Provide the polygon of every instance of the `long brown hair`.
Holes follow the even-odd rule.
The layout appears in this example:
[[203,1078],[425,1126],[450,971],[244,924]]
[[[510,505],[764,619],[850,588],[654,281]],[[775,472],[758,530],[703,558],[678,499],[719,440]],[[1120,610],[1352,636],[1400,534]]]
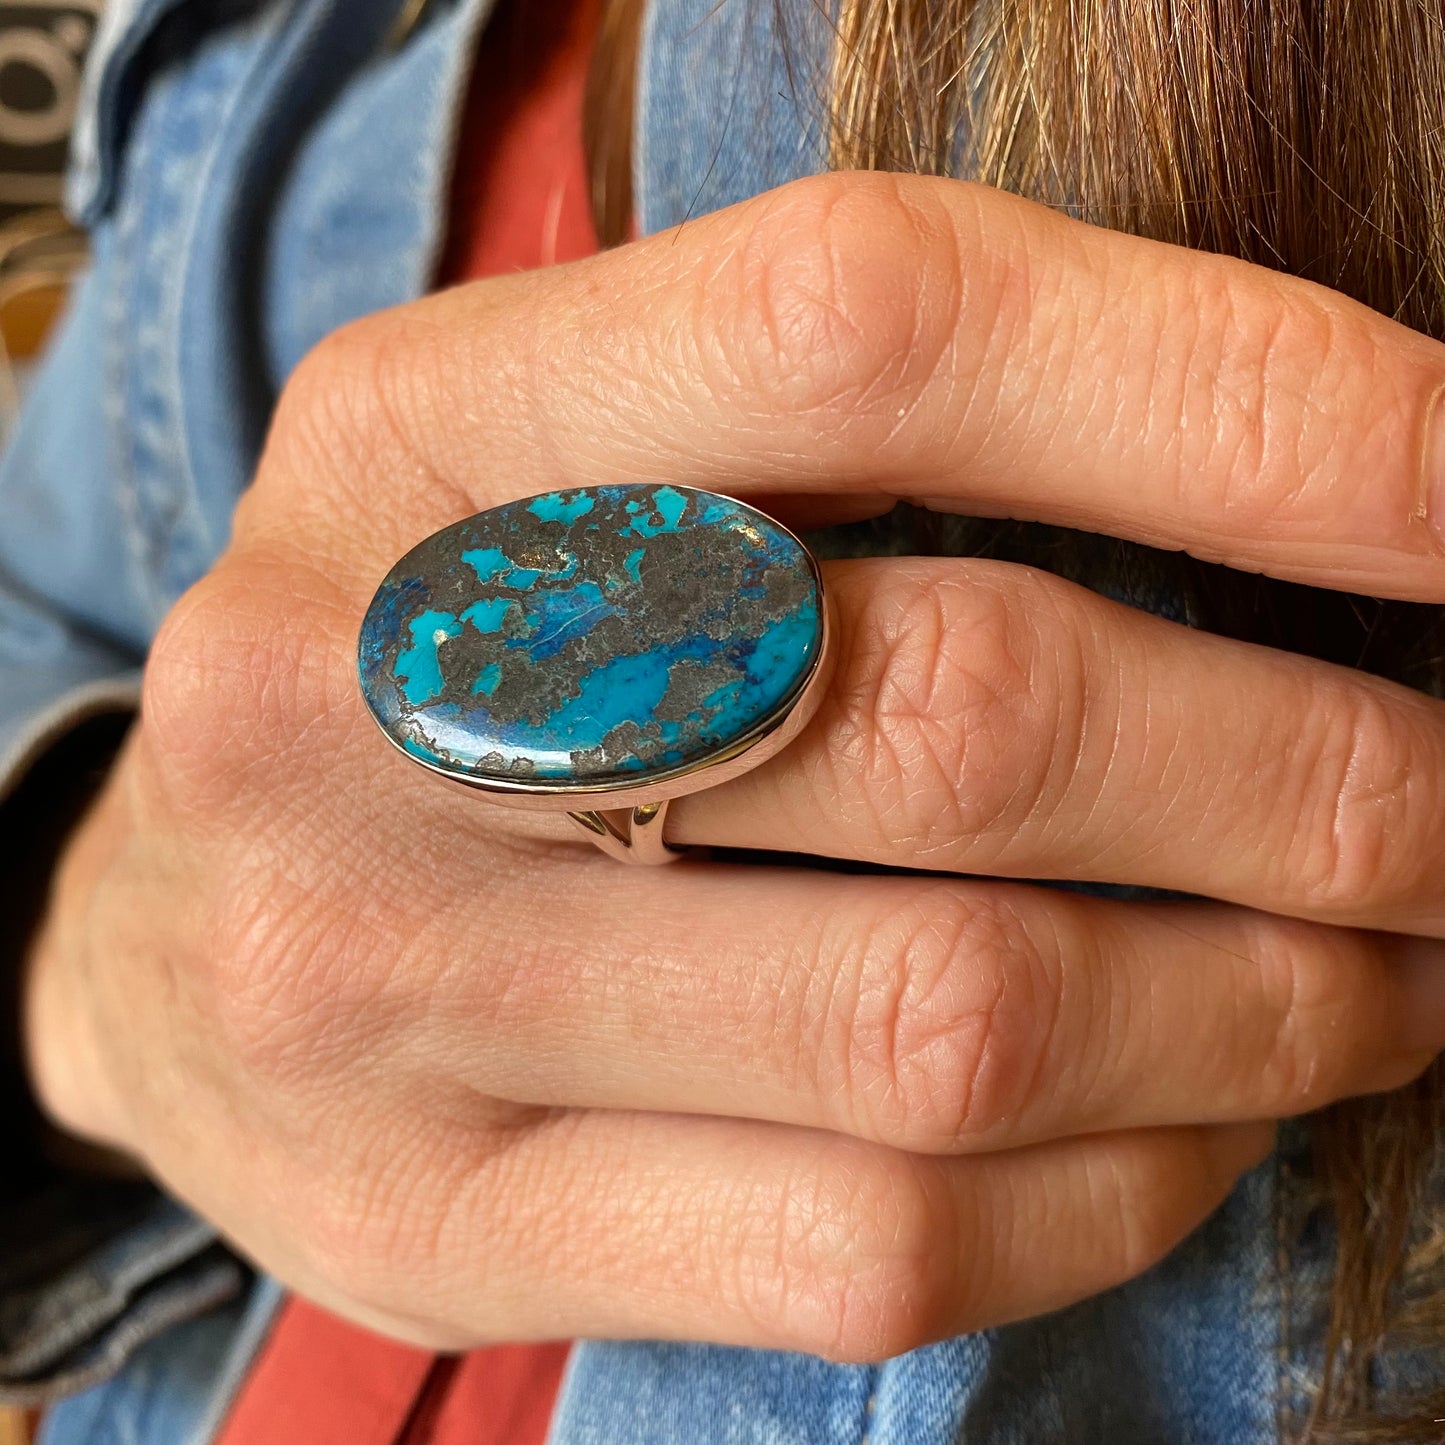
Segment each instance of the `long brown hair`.
[[[933,0],[836,0],[832,69],[826,97],[833,166],[969,175],[1103,226],[1231,255],[1328,284],[1417,329],[1445,339],[1445,13],[1422,0]],[[1286,1424],[1292,1435],[1322,1445],[1361,1441],[1438,1445],[1445,1435],[1445,1368],[1422,1395],[1376,1398],[1374,1383],[1388,1348],[1425,1348],[1445,1363],[1445,1216],[1433,1216],[1426,1189],[1440,1156],[1445,1075],[1438,1066],[1417,1084],[1389,1096],[1340,1104],[1312,1120],[1318,1199],[1332,1211],[1337,1246],[1323,1369],[1303,1418]],[[1248,578],[1173,555],[1149,558],[1185,597],[1193,623],[1379,672],[1445,697],[1445,628],[1440,609],[1381,603]],[[609,0],[585,106],[595,210],[604,244],[625,240],[631,205],[629,148],[640,20],[646,0]],[[1142,549],[1118,543],[1103,567],[1137,566]],[[1099,584],[1098,545],[1079,539]]]

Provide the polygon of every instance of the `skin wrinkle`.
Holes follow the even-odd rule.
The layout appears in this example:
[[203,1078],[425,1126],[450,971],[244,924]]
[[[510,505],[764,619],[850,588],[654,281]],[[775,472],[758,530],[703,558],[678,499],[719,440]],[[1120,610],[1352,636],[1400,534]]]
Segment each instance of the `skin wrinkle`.
[[[919,289],[914,306],[914,324],[908,333],[907,345],[894,367],[898,380],[891,386],[881,386],[878,398],[859,398],[865,407],[872,400],[880,410],[903,398],[898,413],[901,424],[909,419],[908,395],[920,397],[942,384],[951,387],[958,385],[947,363],[957,360],[961,316],[966,296],[962,260],[957,248],[946,243],[951,231],[946,216],[910,203],[903,192],[898,193],[899,208],[916,240],[931,258],[942,252],[943,262],[923,269],[928,285]],[[882,439],[879,450],[886,450],[904,429],[902,425],[892,428]],[[923,326],[925,313],[933,317],[928,327]]]
[[[341,1206],[329,1229],[336,1235],[335,1255],[321,1266],[377,1308],[389,1295],[392,1283],[401,1271],[420,1288],[424,1298],[434,1298],[446,1272],[438,1265],[449,1212],[467,1170],[459,1158],[448,1159],[444,1139],[434,1132],[429,1120],[419,1128],[416,1118],[377,1135],[357,1150],[349,1165]],[[339,1123],[349,1105],[338,1097],[336,1110]],[[310,1162],[324,1166],[325,1151],[315,1151]]]
[[[1129,688],[1125,663],[1100,638],[1110,666],[1092,666],[1094,676],[1108,678],[1106,696],[1113,700],[1113,716],[1101,713],[1095,728],[1104,727],[1110,750],[1100,772],[1107,781],[1123,783],[1109,803],[1101,795],[1073,831],[1070,844],[1081,852],[1087,848],[1088,829],[1098,824],[1101,812],[1106,820],[1099,832],[1118,838],[1118,866],[1121,871],[1131,870],[1140,859],[1149,857],[1152,839],[1167,828],[1163,814],[1146,821],[1144,829],[1138,826],[1135,798],[1138,793],[1149,790],[1164,798],[1172,794],[1167,780],[1178,743],[1178,730],[1165,727],[1168,749],[1162,763],[1151,762],[1150,754],[1156,751],[1160,728],[1154,687]],[[1128,758],[1120,762],[1125,738],[1134,739]],[[1140,658],[1137,664],[1144,671],[1148,665]]]
[[[1266,1100],[1288,1097],[1289,1081],[1288,1071],[1279,1069],[1277,1052],[1270,1045],[1281,1037],[1278,1006],[1272,1010],[1268,1003],[1272,993],[1278,996],[1278,987],[1269,981],[1281,973],[1292,974],[1293,965],[1286,949],[1262,943],[1254,946],[1252,953],[1240,954],[1232,976],[1244,978],[1244,985],[1228,995],[1231,1005],[1227,1014],[1227,1025],[1233,1037],[1250,1039],[1253,1053],[1241,1056],[1267,1059],[1266,1072],[1276,1077],[1265,1091]],[[1284,1009],[1287,1013],[1294,984],[1286,983]],[[1247,1087],[1258,1080],[1241,1080]]]
[[[1048,318],[1045,334],[1050,344],[1041,356],[1032,353],[1038,330],[1041,294],[1038,266],[1021,226],[1016,223],[994,235],[988,227],[997,222],[976,205],[970,209],[970,245],[961,248],[965,267],[971,261],[990,278],[989,290],[975,297],[973,310],[960,316],[959,334],[984,337],[970,395],[972,403],[987,385],[986,420],[979,424],[972,410],[958,415],[942,469],[964,475],[976,471],[994,473],[1000,465],[991,454],[999,451],[1010,458],[1020,450],[1017,442],[1007,440],[1020,418],[1030,417],[1040,394],[1059,396],[1065,377],[1050,378],[1049,365],[1060,354],[1052,345],[1055,324],[1071,325],[1071,317]],[[1058,436],[1050,435],[1049,444],[1057,446]]]
[[[902,1120],[939,1118],[938,1085],[952,1082],[947,1068],[941,1082],[930,1065],[937,1044],[954,1042],[961,1031],[958,1017],[932,1018],[932,1003],[950,975],[972,920],[962,917],[949,919],[920,912],[914,937],[895,970],[881,1008],[883,1027],[877,1031],[884,1040],[880,1060],[886,1107],[891,1106]],[[983,1038],[975,1053],[981,1062],[987,1055],[991,1007],[982,1010]],[[977,1080],[977,1067],[963,1091],[965,1115]],[[927,1107],[915,1110],[908,1106],[916,1092],[927,1098]]]
[[[714,318],[711,295],[704,326],[718,338],[725,355],[736,358],[732,373],[743,381],[742,391],[772,397],[798,419],[845,412],[864,406],[869,391],[879,386],[889,364],[892,341],[884,347],[880,366],[867,374],[852,375],[847,361],[871,354],[874,345],[861,324],[840,302],[841,280],[850,270],[833,239],[837,212],[846,202],[845,191],[820,191],[815,204],[762,211],[737,247],[737,287],[720,293],[723,310]],[[787,235],[790,244],[781,248],[772,244],[775,235]]]
[[[1235,977],[1244,972],[1252,982],[1254,988],[1225,990],[1223,996],[1229,1006],[1228,1022],[1201,1031],[1204,1037],[1223,1037],[1237,1040],[1253,1038],[1259,1031],[1258,995],[1262,990],[1261,980],[1269,956],[1261,946],[1248,951],[1228,946],[1225,941],[1186,927],[1179,922],[1180,910],[1170,910],[1161,917],[1161,926],[1187,940],[1201,951],[1201,968],[1207,968],[1209,955],[1218,954],[1228,961],[1230,976]],[[1250,1076],[1235,1078],[1234,1087],[1253,1085],[1251,1060],[1264,1055],[1252,1045],[1239,1053],[1241,1067],[1250,1071]]]
[[[906,944],[896,964],[884,971],[889,980],[881,1004],[881,1026],[873,1031],[885,1042],[877,1066],[884,1085],[884,1108],[893,1115],[893,1130],[901,1137],[916,1138],[922,1147],[950,1149],[966,1136],[986,1133],[993,1118],[978,1119],[980,1103],[996,1091],[989,1085],[993,1076],[1010,1072],[1006,1052],[1001,1059],[996,1037],[1014,966],[1024,955],[1008,941],[995,938],[998,920],[968,909],[932,910],[919,903],[914,920],[902,922]],[[959,990],[959,961],[966,958],[969,978],[992,981],[984,998],[974,998],[972,985],[962,1011],[951,999]],[[944,1007],[935,1014],[932,1004],[942,992]],[[940,1044],[950,1045],[939,1060]]]
[[[466,1338],[464,1318],[451,1297],[455,1289],[455,1270],[448,1265],[457,1247],[485,1237],[494,1241],[493,1248],[476,1265],[483,1279],[489,1280],[504,1273],[496,1265],[511,1250],[566,1247],[565,1232],[549,1226],[544,1218],[526,1218],[527,1241],[522,1240],[522,1221],[511,1227],[491,1209],[484,1229],[479,1229],[476,1211],[480,1196],[476,1158],[466,1151],[453,1151],[449,1170],[442,1161],[442,1185],[427,1195],[419,1212],[424,1222],[411,1249],[403,1255],[409,1275],[421,1272],[433,1298],[441,1301],[449,1323],[460,1341]],[[536,1140],[545,1135],[556,1135],[565,1124],[557,1113],[550,1110],[519,1118],[507,1128],[487,1137],[489,1153],[485,1169],[486,1193],[492,1197],[534,1198],[547,1184],[537,1166]],[[421,1190],[429,1173],[417,1169],[411,1187]],[[383,1262],[393,1257],[385,1250],[377,1257]],[[387,1167],[383,1159],[376,1167]]]
[[745,1048],[750,1037],[800,1041],[799,1048],[782,1051],[781,1088],[788,1093],[802,1094],[809,1088],[821,1091],[823,1081],[818,1067],[823,1051],[815,1045],[809,1047],[808,1006],[813,981],[821,977],[835,956],[829,925],[833,920],[824,913],[810,911],[791,938],[789,966],[785,967],[780,984],[760,962],[749,998],[757,1000],[754,1006],[759,1025],[755,1032],[744,1025],[738,1030],[739,1042]]
[[[1082,844],[1104,803],[1104,796],[1117,775],[1117,757],[1124,731],[1121,725],[1126,690],[1117,686],[1108,694],[1114,701],[1113,732],[1106,732],[1108,756],[1092,767],[1100,721],[1100,678],[1113,672],[1108,640],[1087,621],[1067,619],[1063,609],[1049,609],[1056,626],[1051,630],[1057,655],[1067,652],[1067,662],[1056,658],[1051,669],[1053,677],[1077,679],[1072,688],[1059,684],[1053,690],[1055,696],[1073,698],[1072,706],[1059,705],[1052,756],[1063,759],[1063,779],[1046,792],[1028,818],[1033,830],[1069,811],[1074,798],[1081,796],[1084,805],[1063,846],[1070,850]],[[1068,737],[1062,749],[1057,744],[1060,732]],[[1048,798],[1055,800],[1055,807],[1044,806]],[[1100,663],[1097,653],[1103,653],[1104,665]],[[1040,635],[1050,630],[1036,627]],[[1140,692],[1147,699],[1147,689]]]
[[[1106,447],[1111,439],[1111,423],[1118,430],[1123,406],[1114,364],[1118,352],[1129,350],[1127,339],[1120,336],[1120,317],[1103,315],[1098,294],[1085,284],[1068,267],[1054,263],[1047,287],[1041,279],[1033,286],[1030,337],[1024,348],[1029,353],[1037,350],[1037,333],[1042,329],[1046,339],[1041,353],[1031,359],[1032,378],[1021,372],[1017,389],[1011,393],[1022,435],[1014,448],[1026,458],[1074,449],[1069,432],[1099,436]],[[1082,398],[1076,409],[1066,413],[1056,405],[1062,394]],[[1102,340],[1104,357],[1096,357]]]
[[1167,1246],[1158,1239],[1159,1230],[1147,1228],[1147,1215],[1130,1210],[1124,1205],[1130,1193],[1120,1159],[1113,1154],[1091,1151],[1083,1156],[1081,1166],[1087,1177],[1084,1191],[1093,1204],[1095,1216],[1102,1220],[1105,1232],[1112,1223],[1117,1231],[1105,1250],[1106,1257],[1111,1255],[1131,1276],[1151,1264]]
[[[1326,910],[1349,909],[1356,898],[1377,894],[1382,884],[1388,888],[1393,871],[1385,865],[1389,858],[1406,856],[1399,842],[1391,837],[1398,818],[1406,810],[1398,805],[1390,819],[1371,818],[1361,807],[1361,775],[1372,773],[1371,754],[1377,750],[1367,734],[1382,713],[1374,699],[1356,699],[1347,704],[1341,724],[1340,702],[1318,714],[1325,734],[1310,752],[1314,759],[1310,774],[1330,779],[1330,786],[1306,791],[1324,815],[1323,825],[1307,826],[1296,833],[1306,851],[1299,870],[1307,894]],[[1408,779],[1408,772],[1401,768],[1387,794],[1397,800]]]
[[1197,461],[1181,448],[1178,496],[1187,505],[1195,487],[1213,482],[1208,497],[1210,513],[1209,536],[1223,548],[1238,535],[1273,535],[1272,525],[1282,520],[1277,500],[1262,493],[1259,483],[1273,464],[1275,452],[1262,408],[1269,403],[1272,376],[1265,370],[1287,324],[1286,307],[1275,305],[1276,316],[1260,332],[1258,302],[1252,297],[1243,316],[1237,298],[1229,292],[1203,295],[1197,285],[1187,289],[1183,308],[1199,319],[1199,330],[1216,338],[1207,368],[1191,374],[1201,393],[1194,411],[1197,418],[1210,417],[1208,450]]
[[[793,1204],[797,1176],[785,1175],[778,1188],[776,1199],[769,1203],[768,1212],[772,1222],[770,1234],[771,1247],[762,1269],[757,1268],[753,1250],[739,1250],[726,1261],[720,1274],[731,1274],[732,1293],[746,1319],[752,1322],[764,1337],[771,1337],[789,1316],[785,1301],[787,1273],[794,1246],[790,1230],[794,1227]],[[750,1205],[735,1210],[735,1217],[745,1219],[757,1211]]]
[[1272,1022],[1272,1036],[1269,1054],[1282,1075],[1285,1091],[1310,1103],[1323,1102],[1319,1084],[1321,1061],[1318,1052],[1301,1059],[1298,1048],[1289,1049],[1287,1041],[1308,1031],[1301,1024],[1301,1018],[1312,1019],[1319,1005],[1308,985],[1303,969],[1294,960],[1282,970],[1285,991],[1272,1006],[1267,1005],[1263,1015]]
[[[1130,689],[1126,677],[1127,669],[1121,664],[1115,673],[1117,709],[1115,724],[1119,730],[1111,752],[1109,770],[1104,776],[1111,779],[1119,773],[1118,755],[1124,737],[1137,738],[1138,757],[1135,766],[1123,768],[1124,775],[1132,780],[1128,789],[1117,794],[1111,818],[1137,806],[1138,793],[1148,791],[1166,799],[1191,796],[1197,789],[1197,777],[1191,787],[1191,765],[1198,769],[1197,756],[1188,745],[1189,729],[1170,700],[1168,687],[1150,686],[1150,660],[1142,649],[1134,649],[1132,661],[1137,674],[1144,679],[1143,685]],[[1121,875],[1168,848],[1168,808],[1146,815],[1146,830],[1134,825],[1126,832],[1117,822],[1113,830],[1120,843],[1116,866]],[[1228,787],[1226,780],[1222,777],[1215,782],[1210,804],[1196,808],[1200,818],[1213,818],[1212,799]],[[1130,701],[1137,715],[1126,724],[1126,703]],[[1152,763],[1149,757],[1159,751],[1162,732],[1164,756]],[[1125,852],[1122,845],[1127,835],[1133,846]],[[1182,768],[1183,777],[1173,776]],[[1131,816],[1137,826],[1137,813]]]
[[[1011,739],[1031,733],[1015,725],[1020,712],[1042,713],[1027,650],[1014,645],[1016,627],[1006,599],[977,580],[972,588],[918,588],[903,614],[909,618],[909,635],[895,644],[883,668],[873,720],[880,743],[889,747],[902,776],[911,778],[920,795],[926,784],[942,813],[936,821],[909,816],[905,830],[921,860],[964,839],[980,839],[996,833],[1010,839],[1043,805],[1042,796],[1051,763],[1014,764]],[[921,691],[916,702],[911,699],[915,666]],[[897,743],[888,723],[905,725]]]
[[[1130,968],[1130,950],[1107,937],[1104,946],[1083,944],[1076,953],[1088,960],[1088,966],[1078,969],[1079,983],[1073,981],[1076,970],[1069,968],[1069,957],[1061,951],[1059,1016],[1073,1015],[1087,1020],[1082,1027],[1084,1043],[1078,1051],[1079,1062],[1072,1083],[1079,1099],[1097,1104],[1102,1091],[1107,1109],[1109,1087],[1130,1076],[1129,1060],[1131,1044],[1137,1051],[1136,1059],[1162,1057],[1155,1049],[1152,1030],[1141,1041],[1134,1028],[1138,973]],[[1151,996],[1157,980],[1154,969],[1143,970],[1145,994]],[[1117,986],[1120,977],[1132,972],[1136,975],[1123,987]],[[1152,997],[1145,1011],[1152,1016]],[[1085,1118],[1092,1111],[1084,1104]]]
[[812,1070],[825,1094],[839,1089],[848,1102],[843,1112],[856,1133],[875,1120],[878,1106],[866,1106],[867,1095],[878,1088],[880,1079],[885,1092],[893,1086],[890,1031],[886,1025],[881,1032],[884,1042],[883,1058],[871,1058],[862,1044],[865,1033],[862,1022],[870,986],[893,993],[898,985],[889,981],[907,968],[906,943],[897,937],[905,922],[897,911],[889,910],[863,920],[852,919],[852,945],[842,939],[837,940],[844,967],[829,967],[819,973],[821,993],[815,1033],[818,1061]]
[[1420,415],[1419,472],[1412,518],[1417,524],[1414,530],[1424,535],[1437,551],[1445,554],[1445,517],[1442,513],[1442,505],[1434,501],[1440,473],[1445,467],[1441,465],[1442,441],[1445,437],[1445,380],[1429,393]]
[[838,1257],[836,1354],[842,1359],[890,1357],[916,1347],[941,1328],[938,1281],[931,1266],[941,1239],[946,1240],[954,1233],[947,1212],[939,1207],[936,1165],[900,1155],[865,1176],[869,1184],[861,1193],[862,1207],[854,1200],[844,1249]]
[[[946,341],[935,366],[927,372],[912,404],[905,403],[906,420],[915,420],[927,402],[935,406],[944,420],[938,429],[936,468],[966,476],[1002,425],[1002,391],[986,385],[988,377],[1006,374],[1006,359],[1021,349],[1020,338],[1027,331],[1033,287],[1031,254],[1025,246],[1016,246],[1005,262],[980,243],[981,235],[995,235],[1002,242],[1005,232],[990,229],[998,223],[983,214],[976,197],[968,193],[954,208],[943,208],[945,231],[954,237],[954,245],[943,248],[943,267],[950,304],[939,324]],[[906,448],[908,439],[901,428],[893,428],[888,438]]]
[[[1059,1044],[1063,1031],[1062,1022],[1074,1007],[1077,991],[1071,987],[1071,969],[1059,918],[1045,914],[1030,927],[1023,926],[1022,931],[1029,939],[1033,952],[1025,955],[1037,963],[1029,973],[1030,984],[1027,1013],[1039,1035],[1032,1051],[1032,1065],[1025,1074],[1019,1092],[1020,1101],[1037,1100],[1045,1096],[1045,1066],[1060,1059]],[[1052,980],[1042,962],[1049,953],[1059,963]],[[1047,930],[1047,945],[1041,944],[1034,933],[1035,929]],[[1060,1093],[1070,1093],[1070,1082],[1066,1076],[1058,1085]],[[1038,1002],[1041,997],[1047,1001],[1042,1008]]]
[[788,981],[795,984],[796,1002],[793,1015],[794,1029],[780,1037],[796,1041],[797,1046],[784,1055],[790,1065],[786,1079],[799,1081],[824,1096],[837,1086],[824,1065],[829,1058],[839,1056],[828,1044],[836,1036],[833,1025],[834,1008],[842,991],[838,980],[845,975],[861,980],[870,924],[860,924],[849,915],[829,915],[817,918],[818,954],[803,953],[808,962],[801,971],[788,970]]
[[[889,635],[880,642],[875,684],[859,726],[860,735],[871,740],[872,746],[865,773],[873,779],[886,779],[883,795],[897,797],[902,783],[914,799],[924,792],[941,800],[958,796],[948,780],[958,774],[928,742],[929,727],[936,727],[948,743],[956,725],[956,710],[936,712],[944,667],[945,640],[950,630],[945,619],[943,596],[937,589],[912,588],[907,601],[901,596],[891,613]],[[927,838],[931,833],[906,814],[902,819],[906,836]],[[907,631],[893,635],[899,620]]]
[[265,957],[266,969],[211,962],[208,971],[216,976],[204,995],[239,1063],[261,1087],[289,1092],[327,1086],[322,1080],[361,1059],[374,1059],[373,1051],[400,1022],[396,997],[386,997],[386,978],[379,972],[345,969],[342,950],[381,936],[381,930],[362,921],[313,908],[307,895],[277,884],[247,932],[260,940],[267,951],[253,955],[215,950],[215,960]]
[[[1263,338],[1259,363],[1261,395],[1254,409],[1261,425],[1261,473],[1280,476],[1258,506],[1245,507],[1245,525],[1266,531],[1274,518],[1299,515],[1302,502],[1335,512],[1331,496],[1334,487],[1320,479],[1329,474],[1329,456],[1334,438],[1327,435],[1320,464],[1307,464],[1308,432],[1311,411],[1317,426],[1322,408],[1309,402],[1313,388],[1328,384],[1332,359],[1339,353],[1335,318],[1327,308],[1311,308],[1293,318],[1272,318]],[[1313,375],[1310,382],[1296,389],[1290,376],[1291,365],[1299,366],[1300,331],[1308,335],[1318,327],[1321,335],[1310,347]],[[1290,418],[1294,425],[1279,425],[1280,413]]]
[[771,1309],[747,1312],[770,1334],[784,1326],[784,1322],[797,1317],[800,1298],[812,1304],[801,1308],[809,1313],[818,1313],[820,1305],[825,1319],[824,1331],[831,1341],[837,1341],[836,1310],[827,1302],[826,1278],[818,1267],[814,1242],[829,1233],[820,1199],[827,1193],[837,1167],[822,1144],[811,1158],[800,1157],[798,1167],[783,1172],[775,1192],[767,1196],[762,1213],[773,1222],[768,1234],[771,1246],[763,1279],[773,1286],[774,1294]]

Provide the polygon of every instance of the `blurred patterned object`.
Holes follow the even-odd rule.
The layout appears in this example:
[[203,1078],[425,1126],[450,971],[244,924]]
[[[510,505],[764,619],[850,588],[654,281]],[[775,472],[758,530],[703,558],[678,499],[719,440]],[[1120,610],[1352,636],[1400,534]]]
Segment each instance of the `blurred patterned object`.
[[0,0],[0,223],[38,207],[57,208],[84,60],[94,34],[103,0]]
[[23,386],[25,361],[37,352],[66,296],[69,282],[86,257],[84,239],[60,211],[63,177],[84,59],[94,36],[103,0],[0,0],[0,437],[15,414]]

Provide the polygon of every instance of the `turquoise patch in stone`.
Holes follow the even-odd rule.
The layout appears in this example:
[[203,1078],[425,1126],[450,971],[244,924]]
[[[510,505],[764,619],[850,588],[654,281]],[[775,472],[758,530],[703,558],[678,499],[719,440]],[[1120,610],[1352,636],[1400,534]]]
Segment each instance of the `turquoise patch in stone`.
[[583,787],[635,784],[703,763],[759,731],[785,710],[807,680],[821,647],[822,615],[817,573],[805,549],[785,528],[745,504],[719,495],[671,486],[630,485],[583,488],[526,499],[459,522],[422,542],[391,570],[366,613],[358,646],[362,689],[369,707],[393,741],[413,755],[447,772],[473,779]]
[[408,703],[414,706],[426,702],[442,693],[445,686],[440,670],[439,653],[441,644],[455,636],[461,631],[461,625],[456,616],[446,612],[427,609],[408,619],[407,629],[411,645],[399,653],[394,671],[395,681]]

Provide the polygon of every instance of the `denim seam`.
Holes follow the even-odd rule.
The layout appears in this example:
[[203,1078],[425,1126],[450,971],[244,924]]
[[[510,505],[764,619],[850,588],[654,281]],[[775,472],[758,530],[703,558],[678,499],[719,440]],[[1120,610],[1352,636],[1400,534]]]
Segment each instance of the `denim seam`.
[[651,174],[648,118],[652,103],[653,79],[649,57],[655,53],[653,33],[661,7],[657,4],[645,4],[643,13],[637,62],[637,77],[633,119],[632,177],[633,199],[633,226],[643,233],[650,229],[649,220],[652,215],[649,180]]
[[[158,325],[160,319],[139,314],[134,299],[146,258],[141,221],[150,213],[144,193],[158,167],[152,163],[154,116],[145,112],[164,97],[153,92],[139,103],[125,159],[117,159],[113,184],[118,197],[113,209],[114,245],[113,279],[104,296],[105,342],[103,403],[109,432],[114,439],[117,501],[127,534],[125,542],[137,565],[138,585],[153,625],[166,612],[162,557],[165,544],[143,498],[141,459],[137,456],[132,419],[137,410],[136,397],[151,392],[145,374],[152,361],[153,344],[146,342],[146,327]],[[166,165],[176,165],[180,157],[169,156]]]
[[93,1351],[76,1367],[56,1366],[44,1380],[4,1386],[5,1401],[26,1408],[52,1404],[60,1395],[76,1393],[111,1379],[138,1349],[174,1327],[187,1322],[234,1297],[239,1286],[242,1266],[229,1256],[195,1270],[193,1278],[158,1280],[153,1288],[162,1296],[125,1312],[98,1339]]
[[51,1284],[42,1309],[37,1310],[28,1344],[13,1349],[6,1367],[16,1375],[37,1375],[118,1319],[123,1319],[131,1303],[145,1288],[199,1256],[214,1243],[215,1231],[199,1219],[192,1219],[170,1234],[162,1234],[156,1243],[120,1261],[107,1278],[95,1279],[95,1268],[69,1271]]
[[[183,263],[173,299],[178,323],[173,333],[176,342],[165,359],[165,378],[156,377],[157,387],[166,387],[169,421],[175,435],[175,443],[181,464],[179,481],[186,487],[186,514],[202,538],[210,531],[196,486],[196,471],[188,428],[183,424],[187,380],[184,374],[181,339],[188,334],[185,319],[198,250],[193,243],[202,221],[202,201],[223,149],[214,139],[198,154],[192,201],[186,213],[186,232],[180,246]],[[230,94],[224,100],[224,112],[215,122],[216,134],[220,134],[248,96],[253,77],[274,61],[274,47],[283,41],[285,24],[274,6],[263,5],[246,25],[237,27],[238,38],[251,45],[250,63],[232,79]],[[192,549],[199,558],[215,551],[207,539]],[[320,22],[312,15],[313,28],[320,29]]]
[[861,1419],[862,1430],[858,1445],[870,1445],[872,1437],[872,1429],[881,1374],[881,1367],[877,1365],[868,1366],[868,1391],[862,1408]]
[[126,420],[125,359],[124,333],[126,313],[125,299],[133,266],[130,257],[134,226],[133,219],[123,214],[111,222],[114,250],[112,283],[103,294],[101,304],[103,324],[101,367],[102,372],[101,403],[106,433],[113,459],[117,508],[125,535],[124,546],[136,564],[138,584],[148,612],[153,619],[157,604],[150,571],[146,564],[146,545],[132,472],[130,450],[124,441]]

